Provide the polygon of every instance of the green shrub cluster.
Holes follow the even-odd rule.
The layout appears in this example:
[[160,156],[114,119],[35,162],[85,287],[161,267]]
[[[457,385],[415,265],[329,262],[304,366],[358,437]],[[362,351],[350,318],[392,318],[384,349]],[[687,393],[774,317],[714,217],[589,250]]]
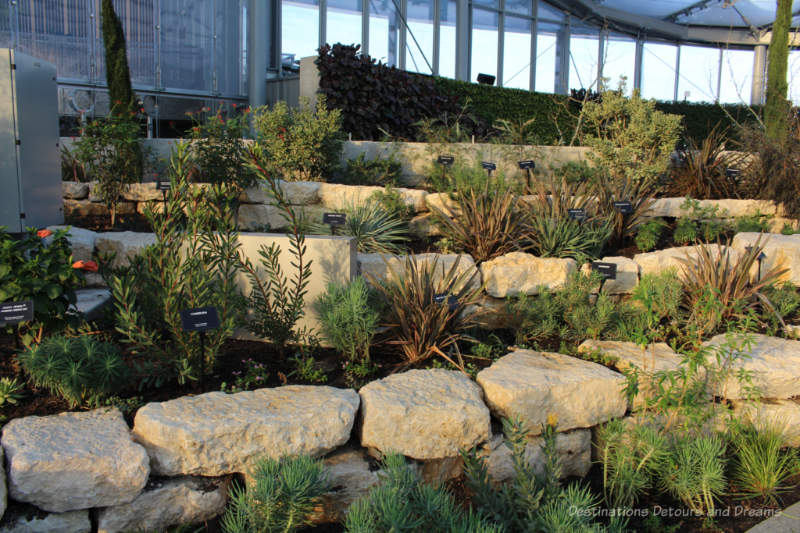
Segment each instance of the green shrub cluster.
[[249,111],[232,116],[226,116],[220,107],[215,113],[210,113],[210,108],[204,108],[204,110],[191,116],[194,124],[188,133],[191,140],[191,151],[198,175],[193,177],[195,181],[232,184],[242,189],[252,186],[256,180],[251,169],[244,163],[246,152],[244,138],[249,129]]

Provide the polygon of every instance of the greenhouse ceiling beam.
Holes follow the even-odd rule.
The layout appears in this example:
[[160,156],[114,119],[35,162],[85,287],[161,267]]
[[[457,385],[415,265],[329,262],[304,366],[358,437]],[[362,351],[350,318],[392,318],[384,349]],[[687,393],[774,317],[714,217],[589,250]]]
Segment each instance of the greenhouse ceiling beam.
[[625,11],[600,5],[590,0],[557,0],[556,3],[584,21],[599,21],[601,26],[605,23],[613,24],[621,29],[635,32],[642,31],[646,32],[648,36],[659,37],[675,40],[684,40],[687,36],[687,27],[657,18],[630,13]]
[[671,22],[675,22],[680,17],[684,15],[688,15],[696,11],[702,10],[706,8],[711,4],[715,2],[720,4],[721,0],[700,0],[680,10],[674,12],[664,17],[663,16],[663,20]]
[[[745,46],[768,45],[771,39],[771,31],[764,31],[755,36],[750,29],[734,29],[718,27],[706,27],[692,26],[688,28],[688,36],[687,40],[691,42],[706,43],[725,44]],[[789,31],[789,37],[790,43],[800,43],[800,32],[794,31]]]

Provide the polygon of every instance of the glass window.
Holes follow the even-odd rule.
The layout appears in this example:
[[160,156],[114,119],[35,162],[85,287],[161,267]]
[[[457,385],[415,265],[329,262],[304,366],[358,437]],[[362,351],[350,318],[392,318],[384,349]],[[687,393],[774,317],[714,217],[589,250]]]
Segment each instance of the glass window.
[[473,9],[471,53],[471,81],[476,81],[479,73],[496,76],[497,72],[498,28],[498,13],[477,9]]
[[369,0],[369,55],[374,59],[394,67],[397,63],[397,54],[399,21],[394,4],[391,0]]
[[750,102],[752,87],[752,78],[754,58],[754,53],[750,50],[723,50],[722,61],[722,74],[719,99],[721,103],[738,103],[749,104]]
[[361,0],[327,0],[326,29],[326,42],[329,44],[339,43],[348,45],[361,43],[361,32],[362,28],[361,19]]
[[556,33],[559,29],[558,25],[539,22],[537,34],[537,55],[535,64],[536,72],[536,82],[535,91],[540,92],[553,93],[555,89],[556,47],[557,40]]
[[789,87],[789,99],[796,105],[800,105],[800,51],[794,51],[790,53],[788,73]]
[[212,87],[212,74],[211,55],[209,51],[213,49],[213,13],[211,0],[194,1],[184,0],[170,0],[161,3],[161,58],[162,86],[168,88],[178,88],[209,91]]
[[503,86],[523,89],[530,89],[530,69],[531,23],[529,19],[507,16],[505,18],[503,80]]
[[319,23],[318,0],[282,0],[282,52],[294,54],[295,58],[299,58],[317,55],[319,35]]
[[606,80],[607,87],[611,89],[617,89],[619,86],[623,77],[625,78],[625,85],[626,89],[625,94],[630,95],[632,91],[635,63],[636,46],[635,41],[616,36],[610,35],[604,47],[604,55],[603,76]]
[[672,45],[647,42],[644,46],[642,62],[642,88],[641,93],[643,98],[662,100],[674,100],[674,89],[676,62],[676,46]]
[[584,28],[575,28],[574,25],[570,38],[570,62],[569,87],[573,89],[587,88],[596,88],[597,75],[598,71],[598,53],[599,45],[597,32]]
[[691,46],[681,46],[680,78],[678,86],[678,99],[693,102],[715,102],[717,94],[717,84],[719,69],[719,48],[714,48]]
[[442,0],[440,3],[440,38],[439,61],[439,75],[452,78],[456,77],[455,76],[456,46],[456,0],[450,0],[446,1]]
[[556,8],[541,0],[539,0],[538,9],[538,18],[541,20],[557,21],[560,22],[566,19],[564,12]]
[[499,9],[499,0],[472,0],[472,5],[477,5],[484,6],[492,8]]
[[426,0],[408,0],[408,30],[406,42],[406,70],[428,74],[433,74],[433,43],[434,23],[433,3]]
[[532,2],[535,2],[537,0],[506,0],[505,5],[505,11],[519,14],[528,15],[532,15]]

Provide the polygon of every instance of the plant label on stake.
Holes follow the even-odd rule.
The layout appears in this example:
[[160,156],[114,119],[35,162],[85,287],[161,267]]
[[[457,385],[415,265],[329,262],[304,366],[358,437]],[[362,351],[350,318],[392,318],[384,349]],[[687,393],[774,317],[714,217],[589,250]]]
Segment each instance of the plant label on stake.
[[336,236],[336,227],[345,225],[346,221],[346,214],[342,213],[323,213],[323,223],[329,225],[331,229],[331,234]]
[[601,282],[599,292],[602,292],[603,286],[607,280],[616,280],[617,276],[617,263],[595,261],[591,263],[591,270],[598,273],[601,277]]
[[160,178],[156,183],[156,190],[160,190],[162,193],[163,201],[166,202],[167,192],[171,190],[171,182],[167,181],[162,181]]
[[633,211],[633,207],[631,201],[615,201],[613,204],[614,207],[620,214],[625,215],[631,214]]
[[738,181],[741,174],[741,170],[740,169],[732,168],[726,168],[725,173],[726,177],[735,181]]
[[31,299],[26,301],[8,302],[0,304],[0,327],[18,324],[24,322],[29,322],[33,321],[34,315],[34,303]]
[[481,165],[486,171],[487,169],[487,174],[491,177],[492,172],[496,170],[496,164],[491,162],[482,162]]
[[[767,257],[765,253],[762,250],[756,258],[758,265],[757,276],[757,280],[759,283],[761,278],[762,264],[763,260]],[[745,249],[748,254],[752,253],[753,246],[746,246]]]
[[453,156],[445,155],[440,155],[437,160],[437,163],[445,167],[447,167],[452,166],[454,162],[454,158]]
[[446,294],[447,293],[443,293],[434,295],[434,302],[438,304],[442,304],[447,303],[450,311],[454,311],[458,306],[458,300],[455,296]]
[[519,169],[526,171],[527,183],[528,188],[530,191],[532,184],[532,172],[535,168],[535,160],[524,160],[518,162]]
[[220,323],[216,307],[203,307],[201,308],[193,308],[180,311],[180,316],[183,330],[190,332],[195,331],[199,333],[200,347],[200,386],[204,391],[205,357],[205,332],[209,330],[215,330],[220,327]]
[[567,212],[569,218],[576,221],[581,222],[585,221],[588,217],[584,208],[570,208]]

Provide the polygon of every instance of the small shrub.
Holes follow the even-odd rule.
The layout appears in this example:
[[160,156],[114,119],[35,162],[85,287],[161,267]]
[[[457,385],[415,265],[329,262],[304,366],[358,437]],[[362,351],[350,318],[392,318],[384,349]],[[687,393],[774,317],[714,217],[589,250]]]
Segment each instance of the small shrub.
[[355,204],[351,204],[342,209],[346,216],[345,224],[339,231],[345,235],[353,236],[356,241],[358,251],[364,253],[401,253],[409,240],[407,222],[392,212],[388,210],[380,203],[371,200],[366,202]]
[[253,122],[256,133],[256,140],[263,153],[262,165],[271,172],[281,175],[286,181],[305,180],[321,181],[332,175],[338,167],[344,136],[341,130],[341,113],[338,109],[328,110],[324,97],[318,97],[315,110],[311,108],[306,100],[299,109],[289,109],[285,102],[279,101],[270,110],[265,106],[253,110]]
[[392,153],[388,158],[381,158],[367,159],[365,153],[361,153],[358,157],[347,160],[345,167],[337,176],[336,182],[351,185],[378,186],[397,186],[399,182],[402,172],[402,165]]
[[19,382],[17,378],[3,377],[0,380],[0,408],[10,405],[16,405],[24,396],[23,392],[24,388],[24,384]]
[[298,457],[284,457],[278,460],[266,458],[259,460],[251,473],[252,480],[247,488],[236,486],[231,490],[228,507],[221,520],[222,529],[227,533],[271,533],[280,532],[291,533],[311,524],[309,517],[322,496],[330,487],[326,478],[322,461],[305,456]]
[[638,227],[635,239],[635,244],[640,251],[647,252],[655,249],[660,239],[662,233],[667,224],[661,219],[653,219],[642,224]]
[[796,473],[797,453],[792,449],[784,450],[785,438],[783,429],[774,423],[768,424],[738,423],[733,425],[731,434],[733,466],[733,482],[740,496],[746,498],[760,498],[767,503],[775,505],[780,504],[778,497],[781,493],[789,491],[795,486],[788,482]]
[[654,333],[667,322],[671,322],[673,326],[677,326],[679,319],[683,318],[681,306],[683,298],[683,287],[674,269],[670,269],[662,273],[644,275],[631,293],[631,303],[640,307],[651,317],[646,323],[647,329]]
[[491,175],[477,162],[471,166],[458,162],[448,168],[437,164],[432,166],[428,173],[428,185],[435,192],[459,194],[470,191],[497,190],[513,189],[517,192],[515,187],[506,181],[505,176],[501,171],[494,171]]
[[380,315],[371,306],[369,300],[369,289],[363,278],[360,277],[345,285],[329,284],[326,293],[319,296],[314,306],[320,320],[322,332],[338,352],[345,356],[348,361],[357,363],[369,361],[369,349],[376,331]]
[[385,210],[401,220],[407,221],[414,217],[415,213],[414,207],[407,204],[398,190],[391,186],[386,186],[383,191],[377,191],[371,195],[370,200],[374,201],[380,204]]
[[713,518],[716,500],[722,496],[726,487],[725,468],[725,442],[717,436],[702,435],[697,437],[688,437],[678,438],[669,451],[661,459],[658,472],[659,485],[664,491],[677,498],[696,514]]
[[71,338],[60,336],[48,337],[39,344],[19,354],[18,359],[21,366],[30,377],[31,383],[36,387],[44,388],[66,400],[72,408],[86,404],[96,405],[105,397],[115,392],[126,383],[128,369],[122,359],[119,352],[113,344],[97,340],[94,336],[85,336]]
[[584,161],[570,161],[560,166],[550,169],[556,179],[564,179],[568,184],[591,186],[598,180],[598,171],[593,167]]
[[466,311],[468,307],[478,301],[482,288],[469,286],[477,271],[473,268],[460,273],[458,260],[447,270],[439,262],[438,257],[432,261],[418,261],[414,255],[409,255],[399,269],[389,267],[390,273],[387,280],[382,282],[367,274],[367,278],[387,304],[386,326],[390,328],[391,344],[398,346],[403,356],[403,367],[418,364],[435,355],[442,357],[458,368],[465,369],[457,344],[464,336],[462,331],[474,324],[475,311]]
[[735,224],[735,230],[737,233],[746,232],[752,232],[769,233],[770,229],[768,220],[769,216],[756,213],[757,214],[747,216],[737,217]]
[[211,114],[209,107],[192,117],[194,124],[188,133],[192,141],[190,146],[193,159],[197,166],[198,174],[196,181],[211,183],[225,183],[232,184],[241,189],[248,188],[255,183],[254,173],[244,162],[246,150],[243,138],[249,129],[249,113],[245,112],[231,117],[224,116],[221,106],[216,113]]
[[698,229],[696,223],[690,217],[682,216],[677,220],[675,229],[673,233],[673,243],[680,245],[686,245],[695,242],[698,237]]

